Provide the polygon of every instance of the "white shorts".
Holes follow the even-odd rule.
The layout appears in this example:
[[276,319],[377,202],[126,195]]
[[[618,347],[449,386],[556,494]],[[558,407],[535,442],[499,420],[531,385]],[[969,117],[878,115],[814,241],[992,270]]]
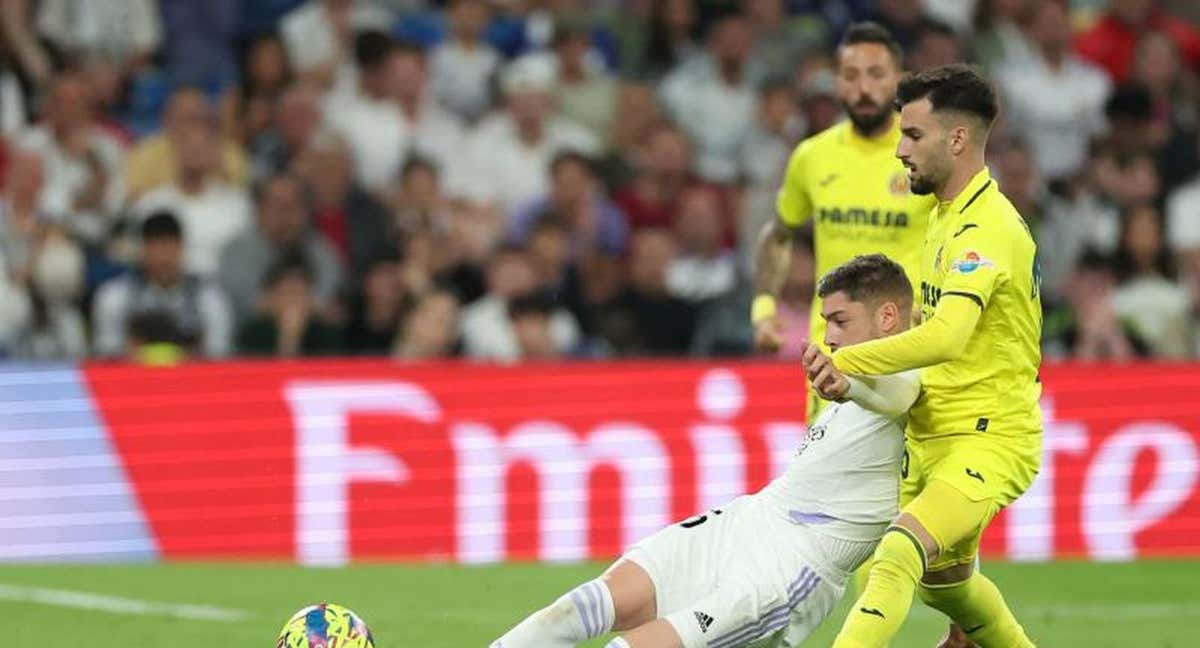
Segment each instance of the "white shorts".
[[[849,572],[873,553],[875,543],[833,540],[813,531],[810,527],[790,522],[770,509],[765,502],[746,495],[725,506],[668,527],[631,547],[624,557],[645,569],[654,584],[658,617],[670,622],[687,648],[729,648],[751,644],[797,646],[820,625],[841,599]],[[830,559],[830,553],[838,553],[840,560]]]

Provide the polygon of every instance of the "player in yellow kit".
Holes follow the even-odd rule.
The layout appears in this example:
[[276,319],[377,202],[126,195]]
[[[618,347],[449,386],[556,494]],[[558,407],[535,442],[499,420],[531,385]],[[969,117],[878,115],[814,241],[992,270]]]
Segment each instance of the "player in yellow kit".
[[925,242],[920,277],[923,324],[901,335],[841,350],[830,359],[815,350],[804,359],[814,385],[824,397],[840,397],[845,375],[889,374],[922,367],[923,396],[910,412],[908,450],[915,454],[919,492],[901,511],[877,548],[866,588],[851,609],[834,648],[874,648],[886,645],[907,616],[914,589],[925,602],[949,615],[982,648],[1024,648],[1033,646],[992,582],[973,568],[982,532],[1000,509],[1014,501],[1029,487],[1039,468],[1041,450],[1040,382],[1039,378],[1041,313],[1035,245],[1027,226],[990,176],[984,164],[987,135],[998,111],[995,94],[988,82],[967,66],[946,66],[908,77],[898,87],[903,137],[896,153],[909,170],[913,192],[936,195],[939,201]]
[[[857,23],[848,29],[838,48],[838,96],[849,119],[803,141],[791,155],[783,183],[777,197],[777,218],[764,229],[756,260],[755,297],[751,316],[756,328],[756,343],[761,350],[777,351],[782,341],[775,315],[775,302],[790,267],[792,231],[811,222],[814,233],[816,279],[860,254],[882,253],[902,265],[914,287],[927,220],[935,201],[929,196],[914,196],[909,190],[907,173],[894,154],[900,135],[894,103],[896,88],[903,72],[900,47],[886,29],[874,23]],[[809,341],[823,345],[825,324],[820,315],[820,299],[813,299]],[[810,394],[808,409],[809,421],[814,421],[824,401]]]

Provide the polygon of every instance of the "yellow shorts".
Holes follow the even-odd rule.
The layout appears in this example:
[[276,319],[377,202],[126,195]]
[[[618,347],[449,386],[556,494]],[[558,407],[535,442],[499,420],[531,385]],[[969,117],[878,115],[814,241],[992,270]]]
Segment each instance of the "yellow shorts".
[[[997,513],[1027,490],[1038,472],[1041,456],[1040,435],[1027,440],[1008,438],[982,437],[977,434],[957,435],[917,441],[907,438],[905,457],[902,466],[901,509],[916,518],[939,543],[939,554],[926,568],[931,571],[973,562],[977,554],[982,533]],[[948,484],[960,497],[940,502],[934,493],[928,493],[931,497],[919,498],[933,479]]]

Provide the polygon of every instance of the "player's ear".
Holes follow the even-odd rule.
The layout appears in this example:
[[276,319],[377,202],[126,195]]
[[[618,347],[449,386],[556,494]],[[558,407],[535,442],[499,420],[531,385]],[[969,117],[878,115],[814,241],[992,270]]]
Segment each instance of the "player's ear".
[[964,125],[961,124],[951,129],[949,139],[951,150],[955,155],[960,155],[966,150],[970,136],[969,129]]
[[886,301],[876,310],[875,322],[877,330],[887,333],[889,333],[897,329],[899,325],[899,308],[895,302],[890,301]]

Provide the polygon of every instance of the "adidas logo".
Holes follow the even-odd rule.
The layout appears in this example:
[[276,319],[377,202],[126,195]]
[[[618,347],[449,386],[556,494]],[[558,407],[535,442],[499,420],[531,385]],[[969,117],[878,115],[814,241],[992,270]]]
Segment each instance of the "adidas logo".
[[712,617],[705,613],[695,610],[694,615],[701,629],[702,633],[705,633],[712,624],[714,620]]

